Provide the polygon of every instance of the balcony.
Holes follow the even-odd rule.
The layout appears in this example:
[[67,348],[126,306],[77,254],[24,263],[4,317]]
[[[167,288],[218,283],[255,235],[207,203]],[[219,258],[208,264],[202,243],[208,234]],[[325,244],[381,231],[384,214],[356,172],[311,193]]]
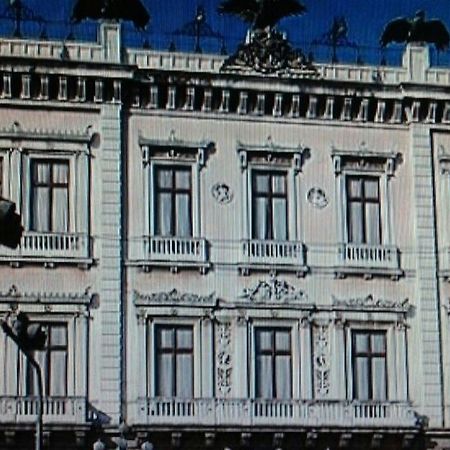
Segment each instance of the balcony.
[[258,240],[257,239],[242,241],[241,267],[245,270],[260,269],[266,269],[270,270],[274,269],[285,270],[302,273],[307,271],[305,259],[305,253],[304,246],[301,242],[291,241],[267,240]]
[[[161,236],[148,237],[148,236],[143,238],[143,259],[138,263],[144,266],[167,266],[175,270],[179,267],[197,267],[201,269],[206,269],[209,267],[208,242],[204,238]],[[142,259],[137,256],[141,253],[137,247],[132,245],[130,259]],[[142,247],[142,241],[137,244]]]
[[385,274],[397,277],[402,274],[400,267],[400,256],[398,248],[392,246],[376,245],[346,243],[339,245],[338,252],[338,267],[336,271],[338,274],[353,273],[361,273],[368,276]]
[[167,426],[173,425],[196,426],[224,426],[228,427],[275,426],[336,427],[414,427],[416,420],[414,412],[407,403],[381,402],[356,402],[283,400],[229,399],[196,399],[188,400],[178,399],[148,398],[138,400],[135,415],[135,421],[141,424]]
[[2,246],[0,253],[0,260],[23,262],[30,261],[73,262],[83,263],[90,258],[90,239],[87,234],[75,233],[50,233],[26,232],[22,237],[18,248],[13,250]]
[[[79,397],[48,397],[43,399],[43,422],[47,424],[78,424],[86,422],[86,402],[85,398]],[[36,397],[25,397],[3,396],[0,399],[0,423],[35,423],[37,418],[37,413],[38,401]]]

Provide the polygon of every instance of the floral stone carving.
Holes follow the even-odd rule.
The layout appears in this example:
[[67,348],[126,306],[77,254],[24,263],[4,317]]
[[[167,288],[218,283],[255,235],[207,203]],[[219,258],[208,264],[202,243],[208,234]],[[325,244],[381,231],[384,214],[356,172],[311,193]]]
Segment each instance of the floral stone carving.
[[316,396],[319,398],[323,398],[328,396],[330,387],[330,359],[329,336],[329,329],[327,325],[319,325],[314,331],[314,383]]
[[217,351],[216,355],[217,367],[217,390],[224,396],[228,395],[231,390],[232,363],[231,352],[231,341],[232,337],[231,328],[231,323],[227,322],[223,323],[219,323],[217,331],[216,340]]

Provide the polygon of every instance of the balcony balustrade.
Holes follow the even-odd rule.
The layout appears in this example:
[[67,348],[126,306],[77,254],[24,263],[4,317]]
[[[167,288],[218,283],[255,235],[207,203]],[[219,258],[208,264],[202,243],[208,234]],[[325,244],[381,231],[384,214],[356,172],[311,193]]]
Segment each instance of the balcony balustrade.
[[146,258],[152,261],[171,262],[205,263],[208,261],[207,240],[199,238],[166,237],[147,237],[144,241],[144,254]]
[[387,402],[358,402],[282,400],[238,399],[181,399],[147,398],[137,401],[136,421],[154,425],[231,426],[297,426],[374,427],[414,427],[416,419],[413,410],[407,403]]
[[392,246],[346,243],[340,246],[338,250],[338,266],[345,268],[360,269],[364,271],[376,270],[381,271],[385,270],[398,271],[400,268],[400,260],[398,248]]
[[[43,399],[43,422],[55,424],[78,424],[86,422],[86,399],[82,397],[48,397]],[[0,423],[34,423],[37,418],[38,401],[37,397],[2,396],[0,399]]]
[[247,265],[258,265],[293,266],[300,267],[305,266],[304,246],[301,242],[291,241],[265,240],[247,240],[242,243],[242,264]]
[[53,259],[62,259],[66,260],[75,259],[85,259],[90,257],[90,240],[88,235],[77,233],[50,233],[26,232],[22,237],[18,248],[13,250],[2,247],[0,251],[0,257],[6,257],[14,259],[42,258]]

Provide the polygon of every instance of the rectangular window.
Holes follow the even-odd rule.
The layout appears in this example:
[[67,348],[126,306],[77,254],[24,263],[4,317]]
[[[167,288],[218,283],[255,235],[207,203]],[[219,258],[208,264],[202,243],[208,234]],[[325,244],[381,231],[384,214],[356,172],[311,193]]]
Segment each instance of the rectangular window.
[[288,399],[292,398],[292,373],[291,350],[291,333],[289,329],[255,328],[255,353],[256,357],[255,366],[255,394],[256,398],[271,399]]
[[[68,347],[67,326],[64,324],[44,324],[43,327],[47,335],[45,347],[42,351],[35,351],[34,356],[42,370],[44,395],[51,396],[61,396],[63,397],[67,395],[67,363]],[[38,394],[37,383],[35,371],[31,365],[26,362],[25,367],[25,394],[32,396]]]
[[62,160],[34,160],[31,164],[31,200],[30,227],[31,231],[46,232],[69,232],[69,162]]
[[352,355],[353,377],[353,398],[360,400],[373,400],[382,401],[387,399],[387,374],[386,351],[386,332],[354,331],[352,334]]
[[177,167],[155,166],[155,234],[159,236],[167,236],[188,237],[192,237],[192,198],[191,167]]
[[193,330],[191,326],[157,326],[155,329],[156,343],[156,396],[163,397],[193,398],[193,378],[194,374],[193,359]]
[[252,238],[264,240],[288,240],[287,200],[286,173],[279,172],[253,171],[252,174]]
[[379,178],[374,177],[348,176],[346,186],[348,243],[377,245],[381,244],[381,226],[380,201]]

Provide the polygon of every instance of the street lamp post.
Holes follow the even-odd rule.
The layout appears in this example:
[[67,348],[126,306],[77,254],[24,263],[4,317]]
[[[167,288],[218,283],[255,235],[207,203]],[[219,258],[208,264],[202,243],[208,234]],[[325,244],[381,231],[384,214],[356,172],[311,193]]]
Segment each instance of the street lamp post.
[[43,388],[42,371],[40,366],[33,356],[32,350],[42,350],[45,345],[47,336],[41,325],[36,323],[30,323],[27,315],[23,313],[19,313],[13,325],[12,329],[7,322],[2,319],[1,326],[6,335],[13,340],[36,372],[38,393],[36,429],[35,440],[35,450],[42,450],[43,408]]

